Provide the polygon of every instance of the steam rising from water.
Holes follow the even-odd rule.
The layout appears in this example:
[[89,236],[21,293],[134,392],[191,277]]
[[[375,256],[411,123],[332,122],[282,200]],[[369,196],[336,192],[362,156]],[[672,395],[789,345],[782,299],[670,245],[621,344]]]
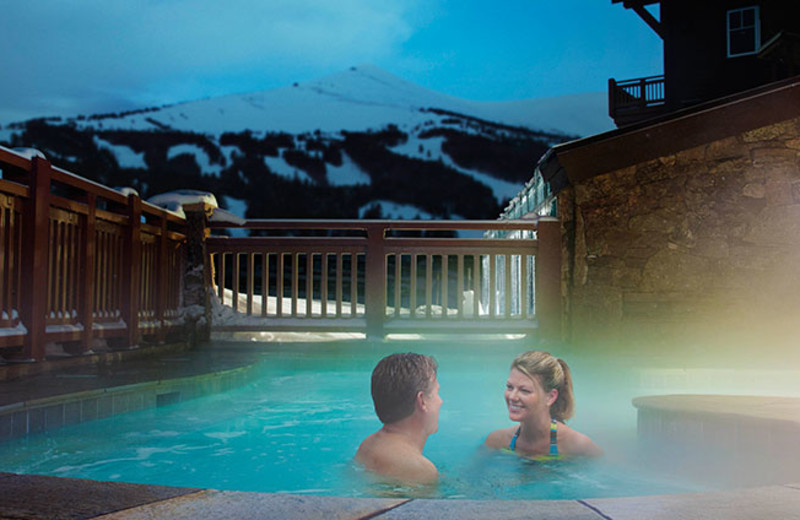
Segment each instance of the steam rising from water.
[[[631,399],[645,395],[684,394],[784,395],[800,397],[800,378],[796,369],[778,358],[752,355],[753,350],[734,356],[690,343],[665,349],[651,345],[638,347],[546,346],[554,354],[565,359],[572,369],[576,398],[576,417],[569,424],[592,437],[607,453],[600,461],[551,466],[532,465],[511,455],[481,452],[480,446],[489,431],[510,425],[502,393],[512,358],[521,351],[540,347],[528,339],[471,341],[459,338],[425,342],[350,342],[302,344],[252,344],[264,351],[263,377],[257,383],[237,391],[159,409],[133,413],[52,432],[45,437],[0,444],[0,459],[5,471],[32,472],[107,480],[111,479],[226,489],[305,492],[359,496],[385,492],[368,487],[365,476],[352,466],[352,457],[361,439],[379,427],[369,395],[369,374],[377,361],[390,352],[415,351],[434,355],[439,363],[440,393],[443,399],[439,432],[428,439],[425,454],[438,465],[443,476],[438,496],[453,498],[562,498],[698,491],[731,485],[756,484],[791,477],[797,454],[779,454],[787,464],[786,472],[774,466],[775,454],[761,446],[752,447],[754,457],[691,445],[642,444],[636,437],[637,414]],[[103,447],[101,437],[115,439],[112,445]]]

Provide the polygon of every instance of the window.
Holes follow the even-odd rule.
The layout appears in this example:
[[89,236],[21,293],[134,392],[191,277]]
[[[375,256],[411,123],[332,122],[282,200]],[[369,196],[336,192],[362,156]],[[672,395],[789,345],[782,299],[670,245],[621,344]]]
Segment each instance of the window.
[[734,57],[754,54],[758,52],[760,45],[760,34],[759,11],[758,6],[754,6],[731,10],[727,11],[727,47],[728,57]]

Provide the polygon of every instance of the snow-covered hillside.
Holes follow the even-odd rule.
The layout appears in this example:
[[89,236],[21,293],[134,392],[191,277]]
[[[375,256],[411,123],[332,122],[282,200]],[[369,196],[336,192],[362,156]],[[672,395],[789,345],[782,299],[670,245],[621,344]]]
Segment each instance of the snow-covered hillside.
[[503,102],[480,102],[457,99],[416,85],[366,64],[315,81],[262,92],[227,96],[126,113],[19,123],[0,129],[0,145],[41,148],[55,164],[110,185],[131,185],[146,197],[168,189],[193,188],[214,192],[231,210],[256,216],[351,218],[402,215],[433,217],[491,218],[523,188],[541,154],[556,143],[608,130],[613,126],[606,113],[605,93],[590,93],[560,98]]
[[234,95],[179,104],[149,112],[129,115],[125,117],[82,121],[79,125],[108,129],[149,130],[167,127],[177,130],[217,134],[248,129],[255,131],[299,133],[309,132],[360,131],[382,128],[388,124],[394,124],[401,128],[410,128],[427,120],[423,110],[433,108],[457,113],[507,125],[585,136],[611,129],[613,124],[606,111],[607,96],[604,92],[582,94],[555,98],[502,102],[480,102],[463,100],[420,87],[371,65],[362,65],[318,80],[262,92]]

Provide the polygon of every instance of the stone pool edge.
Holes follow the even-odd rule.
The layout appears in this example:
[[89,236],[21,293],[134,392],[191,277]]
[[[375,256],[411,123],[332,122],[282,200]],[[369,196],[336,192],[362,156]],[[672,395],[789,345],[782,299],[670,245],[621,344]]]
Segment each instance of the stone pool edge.
[[797,518],[800,513],[800,483],[707,493],[576,500],[499,500],[495,501],[389,498],[352,498],[309,495],[228,491],[96,481],[79,479],[0,473],[0,487],[5,498],[0,505],[0,517],[35,519],[81,518],[89,520],[215,519],[224,518],[339,519],[481,519],[544,518],[559,520],[709,519],[726,519]]
[[[528,518],[617,520],[652,519],[725,519],[800,518],[800,483],[746,488],[705,493],[574,500],[474,500],[355,498],[294,494],[245,492],[123,483],[0,472],[0,518],[54,519],[71,518],[126,520],[162,518],[181,519],[253,518],[320,519],[346,518],[363,519],[427,519],[431,518],[476,519]],[[169,378],[58,395],[0,406],[0,428],[3,424],[3,418],[34,409],[34,425],[60,427],[57,416],[67,417],[67,406],[81,408],[86,400],[103,400],[102,411],[113,414],[135,411],[137,404],[159,406],[158,396],[172,396],[162,399],[162,405],[233,389],[250,381],[257,363],[244,366],[183,377]],[[30,414],[25,423],[32,424]]]

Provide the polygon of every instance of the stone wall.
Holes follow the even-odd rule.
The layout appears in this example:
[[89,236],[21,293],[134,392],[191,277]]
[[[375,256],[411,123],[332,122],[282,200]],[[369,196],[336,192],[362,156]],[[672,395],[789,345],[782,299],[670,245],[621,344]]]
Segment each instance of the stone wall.
[[566,297],[566,329],[573,340],[686,338],[688,334],[704,334],[711,337],[741,337],[742,333],[758,336],[760,329],[792,336],[786,321],[800,321],[800,308],[800,119],[792,119],[590,178],[560,192],[558,201],[564,236],[564,289]]

